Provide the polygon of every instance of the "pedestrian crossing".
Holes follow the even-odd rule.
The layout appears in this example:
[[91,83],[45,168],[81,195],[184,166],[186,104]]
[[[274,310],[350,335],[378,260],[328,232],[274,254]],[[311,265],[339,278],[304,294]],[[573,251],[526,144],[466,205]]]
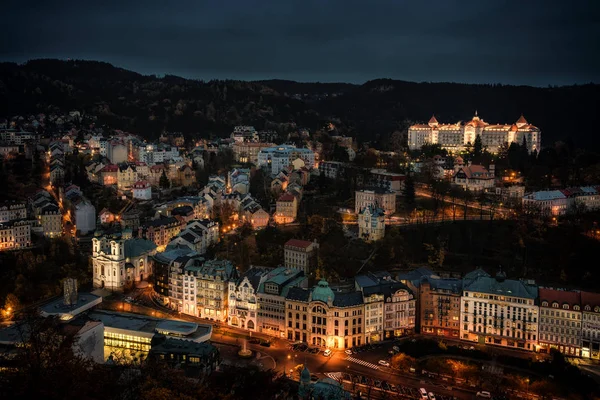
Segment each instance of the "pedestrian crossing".
[[326,375],[326,376],[338,382],[342,380],[343,374],[340,372],[329,372],[324,374]]
[[358,359],[354,358],[349,356],[349,357],[346,358],[346,360],[365,366],[376,370],[379,370],[379,366],[375,364],[371,363]]

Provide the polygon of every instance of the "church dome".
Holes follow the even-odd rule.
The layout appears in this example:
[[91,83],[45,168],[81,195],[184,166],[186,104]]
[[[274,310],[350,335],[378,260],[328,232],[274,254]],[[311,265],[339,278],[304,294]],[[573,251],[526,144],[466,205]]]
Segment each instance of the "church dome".
[[321,280],[313,290],[312,293],[312,301],[321,301],[327,303],[334,300],[334,294],[332,290],[329,286],[327,281]]

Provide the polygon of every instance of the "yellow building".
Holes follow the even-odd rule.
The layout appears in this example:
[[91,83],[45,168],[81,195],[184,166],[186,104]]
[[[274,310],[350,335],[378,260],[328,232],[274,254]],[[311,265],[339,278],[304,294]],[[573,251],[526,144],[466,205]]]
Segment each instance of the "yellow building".
[[288,340],[301,341],[313,346],[335,349],[344,349],[364,345],[364,308],[362,292],[357,291],[342,293],[334,293],[326,281],[322,280],[315,287],[310,290],[298,287],[290,288],[286,297],[286,308],[285,327]]

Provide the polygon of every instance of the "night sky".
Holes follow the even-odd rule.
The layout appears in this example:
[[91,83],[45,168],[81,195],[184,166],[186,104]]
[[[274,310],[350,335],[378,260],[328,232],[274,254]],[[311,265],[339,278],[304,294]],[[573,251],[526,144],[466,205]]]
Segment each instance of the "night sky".
[[413,81],[451,81],[455,82],[524,84],[539,86],[600,82],[600,0],[531,0],[511,1],[491,0],[383,1],[375,0],[261,1],[257,0],[169,1],[16,1],[2,2],[2,33],[0,37],[0,60],[22,62],[35,58],[68,58],[100,60],[145,74],[171,74],[200,79],[232,79],[253,80],[274,78],[307,81],[362,83],[374,78],[389,78]]

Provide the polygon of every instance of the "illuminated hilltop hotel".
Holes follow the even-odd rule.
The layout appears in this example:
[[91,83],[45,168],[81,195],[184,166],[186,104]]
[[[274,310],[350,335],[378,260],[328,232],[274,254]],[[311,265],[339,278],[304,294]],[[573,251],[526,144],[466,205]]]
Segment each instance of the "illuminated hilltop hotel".
[[433,115],[427,124],[417,124],[410,127],[408,133],[408,143],[411,150],[419,149],[426,144],[440,144],[442,148],[452,152],[462,151],[468,143],[474,144],[476,136],[481,135],[482,145],[495,154],[503,143],[513,143],[522,144],[525,137],[529,153],[535,150],[539,152],[541,143],[541,131],[536,126],[529,124],[523,115],[513,124],[488,124],[475,113],[473,119],[465,123],[461,121],[453,124],[440,124]]

